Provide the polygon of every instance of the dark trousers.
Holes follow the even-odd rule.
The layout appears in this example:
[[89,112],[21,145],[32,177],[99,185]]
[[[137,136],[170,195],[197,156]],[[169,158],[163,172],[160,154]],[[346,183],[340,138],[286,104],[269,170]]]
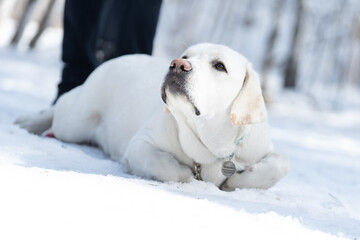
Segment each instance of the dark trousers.
[[88,0],[84,1],[74,0],[66,0],[64,18],[64,31],[62,51],[62,59],[64,64],[61,81],[58,86],[58,93],[57,98],[64,93],[83,83],[91,72],[99,65],[106,60],[126,54],[141,53],[152,54],[153,42],[160,10],[161,0]]

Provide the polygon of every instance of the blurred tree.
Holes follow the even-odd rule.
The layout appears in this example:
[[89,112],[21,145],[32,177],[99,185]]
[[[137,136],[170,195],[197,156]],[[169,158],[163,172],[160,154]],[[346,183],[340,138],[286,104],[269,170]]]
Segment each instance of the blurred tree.
[[285,0],[277,0],[274,6],[272,25],[270,31],[268,39],[266,44],[264,57],[262,67],[262,87],[264,96],[266,101],[268,102],[270,101],[269,97],[267,93],[267,88],[268,74],[270,70],[273,66],[274,60],[274,51],[275,43],[276,43],[279,31],[279,26],[282,13]]
[[49,21],[52,10],[56,1],[57,0],[49,0],[45,12],[40,21],[39,27],[35,35],[32,39],[29,44],[30,49],[33,49],[35,46],[38,40],[46,28]]
[[37,0],[27,0],[23,9],[18,25],[15,33],[11,41],[12,46],[13,45],[17,45],[23,33],[27,22],[30,16],[36,1]]
[[[352,29],[351,42],[351,49],[350,62],[349,67],[350,83],[355,86],[358,85],[359,87],[360,83],[360,15],[356,14],[353,19]],[[360,2],[358,2],[358,8],[360,8]]]
[[298,68],[297,58],[298,56],[299,47],[299,43],[301,35],[300,30],[301,32],[301,25],[303,20],[304,10],[304,5],[303,0],[297,0],[296,11],[296,17],[292,39],[290,48],[290,52],[286,61],[286,63],[284,75],[284,87],[287,88],[294,88],[296,85],[296,80]]

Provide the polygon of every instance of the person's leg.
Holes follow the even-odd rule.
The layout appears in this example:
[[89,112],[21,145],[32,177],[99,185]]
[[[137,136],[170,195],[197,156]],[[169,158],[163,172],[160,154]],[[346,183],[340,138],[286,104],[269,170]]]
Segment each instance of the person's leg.
[[112,58],[127,54],[141,53],[150,54],[152,53],[153,43],[161,5],[161,0],[109,0],[109,3],[104,5],[104,9],[100,18],[98,35],[96,45],[97,49],[96,56],[99,61],[105,61]]
[[83,83],[90,73],[94,70],[97,65],[95,58],[94,60],[95,39],[97,32],[98,21],[102,4],[102,0],[89,0],[85,2],[76,0],[66,0],[64,15],[64,32],[62,50],[62,59],[64,63],[61,79],[61,81],[58,86],[58,91],[57,98],[64,93]]
[[112,58],[127,54],[140,53],[151,54],[161,5],[161,0],[95,0],[87,1],[86,5],[82,1],[72,0],[67,0],[65,7],[63,48],[63,60],[65,64],[63,70],[62,79],[58,87],[58,97],[62,94],[83,83],[91,72],[101,63]]
[[120,1],[115,1],[117,5],[115,9],[121,9],[121,15],[119,16],[121,21],[121,26],[117,32],[118,34],[116,54],[121,55],[136,53],[140,53],[151,54],[153,47],[153,42],[156,30],[160,9],[161,4],[161,0],[124,0]]

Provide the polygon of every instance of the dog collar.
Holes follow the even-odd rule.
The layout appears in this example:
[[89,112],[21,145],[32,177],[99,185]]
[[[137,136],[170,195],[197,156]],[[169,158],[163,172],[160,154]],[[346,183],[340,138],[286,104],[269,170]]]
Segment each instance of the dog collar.
[[[235,155],[235,149],[229,156],[223,157],[217,157],[216,159],[220,161],[231,161]],[[244,135],[242,136],[236,140],[235,144],[236,146],[235,148],[239,146],[243,141],[244,137]]]
[[194,177],[195,179],[200,181],[202,180],[201,175],[201,165],[199,163],[195,163],[194,170],[193,168]]
[[[223,181],[219,186],[219,189],[222,190],[226,190],[226,184],[229,178],[233,176],[236,173],[240,174],[244,172],[246,170],[244,169],[237,171],[236,167],[233,161],[232,161],[235,155],[235,149],[234,151],[228,158],[228,160],[224,161],[221,170],[222,174],[226,177]],[[240,145],[242,142],[244,138],[244,135],[237,139],[236,143],[236,147]]]
[[[222,174],[226,177],[225,181],[220,185],[222,186],[227,181],[229,177],[233,176],[236,172],[236,167],[232,160],[234,158],[235,154],[235,149],[229,156],[225,157],[217,157],[217,160],[220,161],[224,161],[221,170]],[[194,178],[197,180],[202,180],[201,175],[201,164],[195,162],[194,169],[193,168]],[[237,139],[235,143],[236,147],[240,145],[243,141],[244,137],[244,135]]]

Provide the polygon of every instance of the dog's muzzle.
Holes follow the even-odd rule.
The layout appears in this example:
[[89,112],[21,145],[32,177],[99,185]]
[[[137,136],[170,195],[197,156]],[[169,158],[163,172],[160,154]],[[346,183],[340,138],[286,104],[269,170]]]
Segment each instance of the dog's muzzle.
[[187,79],[189,74],[192,70],[192,67],[190,62],[184,59],[174,59],[170,64],[169,71],[166,76],[162,88],[162,98],[165,104],[166,102],[166,88],[174,95],[180,94],[185,95],[189,100],[189,96],[187,94],[186,87]]
[[184,59],[174,59],[170,64],[169,71],[166,76],[162,88],[161,93],[162,99],[165,104],[167,103],[167,99],[166,90],[170,91],[171,94],[176,95],[184,95],[193,106],[196,115],[199,116],[200,112],[193,102],[188,92],[187,88],[187,84],[189,76],[193,68],[190,62]]

